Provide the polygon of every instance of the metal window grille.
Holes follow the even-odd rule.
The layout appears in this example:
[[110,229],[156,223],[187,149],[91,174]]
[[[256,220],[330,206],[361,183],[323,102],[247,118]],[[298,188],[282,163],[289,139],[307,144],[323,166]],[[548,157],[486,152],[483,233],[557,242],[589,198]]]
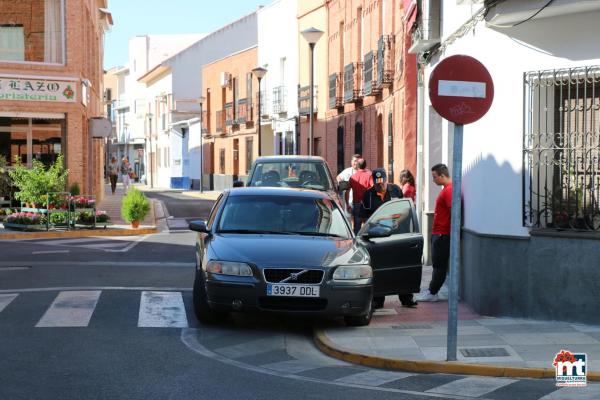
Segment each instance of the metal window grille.
[[524,75],[525,117],[523,153],[523,225],[534,228],[552,228],[566,230],[600,231],[600,66],[530,72]]

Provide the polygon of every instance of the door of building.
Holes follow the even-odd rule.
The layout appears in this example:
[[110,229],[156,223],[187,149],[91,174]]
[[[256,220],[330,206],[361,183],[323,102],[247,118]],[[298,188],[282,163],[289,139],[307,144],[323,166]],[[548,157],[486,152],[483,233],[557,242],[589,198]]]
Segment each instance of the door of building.
[[239,139],[234,139],[233,142],[233,171],[234,179],[238,179],[239,173]]

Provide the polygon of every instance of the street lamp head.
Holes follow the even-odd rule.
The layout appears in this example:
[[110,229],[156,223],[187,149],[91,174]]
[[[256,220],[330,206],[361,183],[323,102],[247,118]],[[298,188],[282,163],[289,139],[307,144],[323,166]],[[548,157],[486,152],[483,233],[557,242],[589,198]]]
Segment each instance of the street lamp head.
[[303,31],[301,33],[305,40],[310,44],[315,44],[321,37],[324,33],[324,32],[313,27],[306,29]]
[[147,113],[146,116],[148,119],[152,119],[153,118],[153,114],[151,113]]
[[252,72],[259,80],[263,78],[266,75],[267,71],[268,70],[262,67],[257,67],[253,69]]

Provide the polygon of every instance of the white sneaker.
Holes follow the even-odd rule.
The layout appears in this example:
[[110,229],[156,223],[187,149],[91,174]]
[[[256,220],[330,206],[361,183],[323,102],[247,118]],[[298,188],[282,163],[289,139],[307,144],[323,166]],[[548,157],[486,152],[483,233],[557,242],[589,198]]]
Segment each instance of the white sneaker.
[[437,294],[434,295],[429,292],[429,290],[425,290],[418,294],[415,298],[416,301],[420,301],[427,302],[427,301],[432,302],[436,302],[440,299],[439,298]]
[[449,290],[447,284],[447,280],[440,289],[438,293],[438,298],[441,300],[448,300],[449,294]]

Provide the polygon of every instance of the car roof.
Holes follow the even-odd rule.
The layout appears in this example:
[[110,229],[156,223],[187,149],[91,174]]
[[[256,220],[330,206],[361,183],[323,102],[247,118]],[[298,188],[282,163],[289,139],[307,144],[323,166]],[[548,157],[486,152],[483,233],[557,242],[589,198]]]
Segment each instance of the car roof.
[[257,158],[254,162],[314,162],[325,162],[324,158],[319,156],[297,155],[278,155],[276,156],[262,156]]
[[315,190],[307,189],[272,187],[242,187],[238,188],[232,188],[225,191],[229,193],[229,196],[248,196],[252,195],[265,196],[273,196],[296,197],[318,199],[328,199],[333,200],[331,196],[327,192]]

